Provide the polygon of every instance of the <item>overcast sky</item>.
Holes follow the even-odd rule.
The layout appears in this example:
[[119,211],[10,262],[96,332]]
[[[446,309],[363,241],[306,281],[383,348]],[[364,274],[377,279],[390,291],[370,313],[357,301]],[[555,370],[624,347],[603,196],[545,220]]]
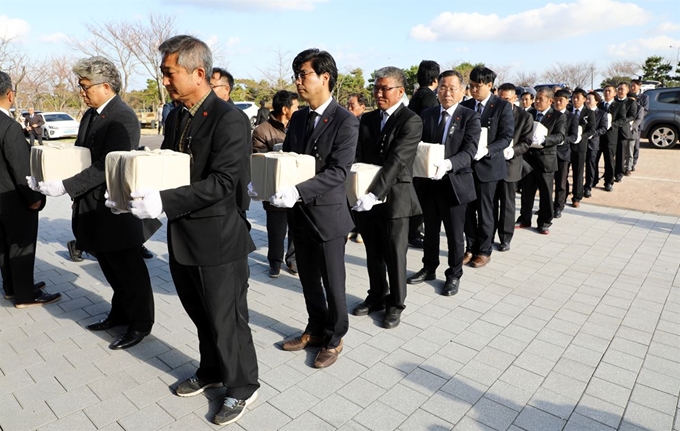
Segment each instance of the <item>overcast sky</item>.
[[[555,63],[594,61],[599,68],[604,68],[613,61],[627,59],[643,61],[649,55],[661,55],[675,63],[680,49],[680,3],[676,0],[638,0],[632,1],[594,0],[569,0],[553,3],[532,0],[447,2],[437,1],[391,0],[120,0],[113,2],[34,0],[27,2],[7,0],[0,9],[0,35],[15,37],[21,48],[36,59],[48,58],[52,54],[81,56],[70,50],[65,41],[68,37],[88,38],[84,24],[120,20],[144,20],[149,11],[175,16],[178,32],[192,34],[219,48],[221,53],[215,65],[225,66],[238,78],[263,79],[262,71],[276,66],[278,53],[288,53],[288,62],[299,52],[312,46],[327,50],[335,57],[340,72],[346,73],[357,67],[363,68],[365,78],[375,69],[388,65],[406,68],[425,59],[435,60],[446,67],[462,61],[479,62],[509,69],[509,78],[519,71],[541,73]],[[144,79],[134,82],[136,87],[144,85]]]

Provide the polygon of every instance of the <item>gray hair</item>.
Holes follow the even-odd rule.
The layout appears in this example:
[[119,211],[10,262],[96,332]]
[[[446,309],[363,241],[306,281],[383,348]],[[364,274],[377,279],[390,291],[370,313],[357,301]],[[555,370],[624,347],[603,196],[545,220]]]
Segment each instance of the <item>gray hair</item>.
[[552,88],[547,87],[543,87],[536,91],[536,97],[537,99],[539,95],[542,95],[549,99],[554,99],[555,93]]
[[8,91],[12,89],[12,84],[10,76],[6,73],[2,71],[0,71],[0,99],[6,98],[5,97],[8,92]]
[[394,78],[398,86],[402,87],[406,87],[406,77],[402,69],[395,67],[389,66],[378,69],[374,73],[374,77],[376,81],[382,78]]
[[213,68],[213,62],[211,50],[204,42],[192,36],[186,35],[179,35],[170,38],[161,43],[159,50],[163,57],[172,54],[178,54],[177,61],[177,65],[185,68],[188,72],[192,72],[198,68],[204,68],[206,75],[206,79],[209,83]]
[[117,95],[121,89],[121,77],[114,63],[105,57],[98,56],[88,58],[79,60],[73,67],[72,70],[80,79],[88,79],[91,84],[100,84],[107,83]]

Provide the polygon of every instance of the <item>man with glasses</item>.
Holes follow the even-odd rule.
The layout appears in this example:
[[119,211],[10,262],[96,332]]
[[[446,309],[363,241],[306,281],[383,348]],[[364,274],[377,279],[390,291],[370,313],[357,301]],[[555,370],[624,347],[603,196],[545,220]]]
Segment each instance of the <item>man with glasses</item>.
[[[400,103],[405,90],[406,78],[401,68],[385,67],[375,71],[374,96],[379,109],[365,114],[360,122],[359,139],[357,149],[357,162],[382,166],[366,195],[359,197],[358,202],[350,202],[354,211],[358,228],[364,240],[369,278],[369,289],[367,298],[353,309],[353,315],[359,316],[386,309],[382,327],[389,329],[399,326],[400,316],[405,306],[406,292],[406,257],[408,249],[409,218],[422,213],[412,182],[412,168],[422,133],[422,122],[419,116]],[[388,198],[385,202],[376,206],[377,201]]]
[[[84,103],[90,107],[83,116],[75,145],[90,149],[92,162],[91,166],[73,177],[39,184],[39,191],[48,196],[60,196],[67,193],[73,200],[73,228],[77,249],[89,252],[96,257],[104,275],[114,291],[111,303],[111,310],[106,318],[88,325],[88,329],[95,331],[107,330],[120,325],[128,325],[127,331],[110,344],[109,349],[126,349],[139,343],[150,332],[154,322],[154,303],[149,274],[140,252],[140,246],[162,225],[158,220],[140,221],[128,213],[117,215],[105,206],[106,193],[105,158],[111,151],[131,151],[139,146],[140,133],[139,122],[133,110],[127,106],[118,94],[121,88],[120,76],[114,64],[104,57],[92,57],[77,62],[73,68]],[[36,181],[29,176],[29,185]]]
[[448,268],[445,273],[446,280],[440,293],[445,296],[452,296],[458,293],[461,278],[464,253],[464,229],[466,205],[476,198],[471,162],[477,151],[481,130],[479,114],[461,105],[465,90],[465,84],[462,76],[458,71],[448,70],[441,73],[438,78],[438,95],[440,106],[428,108],[422,112],[423,126],[423,141],[431,143],[440,143],[445,146],[445,159],[437,164],[435,176],[425,180],[418,195],[423,210],[425,234],[424,243],[423,268],[408,278],[406,283],[415,284],[436,279],[436,270],[439,264],[440,229],[443,222],[447,238],[448,248]]
[[316,159],[316,176],[295,186],[278,191],[270,200],[273,205],[288,208],[289,223],[295,237],[298,270],[308,313],[308,323],[302,335],[284,342],[282,348],[288,351],[297,351],[309,347],[322,347],[313,363],[315,368],[325,368],[335,363],[343,348],[343,336],[347,333],[349,324],[346,302],[345,284],[346,278],[344,259],[347,235],[354,225],[348,208],[345,181],[356,154],[359,123],[355,116],[338,104],[330,95],[337,81],[337,68],[334,58],[327,52],[312,48],[299,53],[293,61],[292,66],[298,94],[309,106],[293,113],[282,150],[311,155]]

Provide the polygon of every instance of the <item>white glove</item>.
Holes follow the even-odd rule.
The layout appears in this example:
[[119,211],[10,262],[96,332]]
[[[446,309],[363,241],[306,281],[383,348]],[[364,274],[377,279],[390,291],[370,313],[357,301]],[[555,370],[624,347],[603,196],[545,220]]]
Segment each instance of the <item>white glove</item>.
[[130,196],[134,199],[130,201],[130,212],[139,219],[151,219],[159,217],[163,211],[162,202],[159,191],[146,189],[140,189],[133,192]]
[[116,202],[109,200],[109,195],[107,189],[104,196],[106,200],[105,201],[105,206],[111,209],[111,212],[116,215],[117,215],[128,212],[129,211],[122,211],[117,208],[116,209],[117,204]]
[[40,193],[45,195],[54,197],[61,196],[66,193],[64,186],[62,181],[58,181],[42,182],[42,181],[38,183]]
[[273,205],[282,208],[292,208],[298,200],[300,196],[299,192],[296,187],[290,187],[281,190],[271,197],[270,196],[269,202]]
[[373,193],[369,193],[359,198],[355,206],[351,208],[357,212],[370,211],[375,204],[378,200],[377,195],[376,197]]
[[477,161],[489,154],[488,148],[486,147],[478,147],[478,149],[476,155],[474,156],[474,160]]
[[434,176],[429,179],[435,180],[439,180],[443,178],[446,173],[452,169],[452,165],[450,161],[451,160],[445,159],[439,163],[435,163],[434,166],[436,167],[436,171]]
[[543,148],[543,144],[545,141],[545,137],[542,137],[534,135],[532,138],[532,143],[530,147],[531,148]]
[[27,183],[30,189],[36,192],[40,192],[40,190],[36,180],[35,177],[31,176],[26,176]]
[[247,191],[248,195],[252,198],[256,198],[258,196],[257,192],[254,191],[252,184],[252,182],[250,182],[247,186]]
[[503,154],[505,159],[508,160],[512,159],[514,156],[514,150],[512,147],[508,147],[503,150]]

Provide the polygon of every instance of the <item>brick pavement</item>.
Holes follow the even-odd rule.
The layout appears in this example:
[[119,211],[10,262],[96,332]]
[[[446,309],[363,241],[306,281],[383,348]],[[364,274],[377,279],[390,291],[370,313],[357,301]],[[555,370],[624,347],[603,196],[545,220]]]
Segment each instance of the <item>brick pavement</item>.
[[[392,331],[380,328],[380,316],[349,317],[351,325],[340,360],[326,371],[311,368],[315,352],[284,352],[275,344],[303,329],[306,316],[299,280],[285,273],[274,281],[267,276],[264,213],[257,202],[249,213],[258,250],[251,255],[250,310],[253,333],[258,352],[261,385],[258,399],[240,421],[223,429],[256,431],[271,430],[528,430],[680,430],[678,397],[680,393],[680,225],[677,217],[586,204],[578,210],[567,208],[546,237],[531,230],[517,231],[510,253],[493,253],[491,263],[483,269],[466,268],[459,295],[449,298],[438,295],[441,280],[410,287],[401,325]],[[224,389],[213,389],[193,398],[178,398],[171,393],[178,382],[194,372],[198,357],[196,332],[177,298],[168,270],[164,228],[146,245],[158,256],[148,262],[155,294],[157,322],[150,337],[128,351],[110,351],[107,346],[117,332],[92,333],[83,326],[104,316],[111,294],[95,261],[69,262],[64,244],[71,239],[69,198],[51,198],[41,216],[36,280],[46,280],[49,292],[62,291],[63,300],[47,307],[19,310],[0,298],[0,430],[89,431],[207,430],[220,428],[209,423],[220,404]],[[363,246],[348,242],[346,262],[348,304],[350,308],[364,298],[367,284]],[[420,268],[420,250],[409,250],[409,270]]]

